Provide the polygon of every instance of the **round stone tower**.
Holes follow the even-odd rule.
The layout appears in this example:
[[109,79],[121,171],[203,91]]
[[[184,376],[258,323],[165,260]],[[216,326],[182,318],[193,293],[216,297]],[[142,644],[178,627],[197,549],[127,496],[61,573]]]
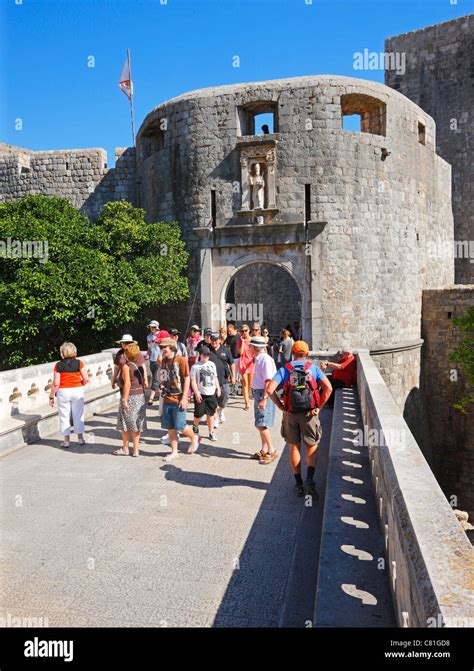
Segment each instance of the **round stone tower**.
[[[301,321],[303,336],[314,349],[339,348],[342,343],[371,350],[401,406],[418,381],[422,289],[441,287],[453,283],[451,187],[451,167],[435,153],[435,122],[414,103],[383,84],[347,77],[312,76],[219,87],[190,92],[160,105],[146,116],[137,137],[137,173],[140,203],[150,220],[177,219],[191,253],[190,272],[191,299],[183,310],[181,324],[196,322],[216,326],[225,321],[225,310],[240,322],[258,318],[277,334],[288,322]],[[359,125],[348,130],[345,120],[357,120]]]

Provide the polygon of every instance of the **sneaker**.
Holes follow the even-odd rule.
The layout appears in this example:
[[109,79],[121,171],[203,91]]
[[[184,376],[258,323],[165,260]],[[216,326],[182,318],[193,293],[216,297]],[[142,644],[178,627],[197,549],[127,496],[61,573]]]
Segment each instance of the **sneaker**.
[[196,452],[201,442],[201,437],[198,437],[196,442],[195,443],[190,445],[187,452],[188,454],[192,454]]
[[192,428],[193,432],[198,435],[199,433],[199,427],[195,425],[193,425]]
[[226,420],[225,416],[224,411],[220,411],[218,419],[220,423],[222,423],[226,421]]
[[[168,445],[170,444],[170,440],[168,434],[166,434],[166,435],[162,437],[161,442],[164,445]],[[177,436],[178,440],[178,442],[181,438],[181,434],[178,432]]]
[[220,423],[219,419],[217,416],[214,422],[214,428],[217,429],[219,427]]
[[304,495],[304,489],[303,485],[299,485],[295,484],[293,490],[297,497],[303,497]]
[[304,493],[311,496],[316,502],[319,498],[319,496],[315,488],[315,485],[313,481],[306,481],[304,484]]
[[215,432],[211,432],[210,434],[209,432],[209,440],[211,440],[213,442],[217,442],[218,439],[217,438],[215,434]]

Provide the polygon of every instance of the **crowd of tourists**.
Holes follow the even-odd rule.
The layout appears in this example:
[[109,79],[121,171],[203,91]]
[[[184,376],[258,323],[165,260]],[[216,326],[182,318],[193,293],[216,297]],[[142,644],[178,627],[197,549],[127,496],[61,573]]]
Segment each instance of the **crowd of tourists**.
[[[356,381],[356,360],[351,350],[345,345],[338,360],[316,363],[309,358],[309,347],[302,338],[299,323],[288,324],[277,339],[271,339],[268,328],[259,324],[237,326],[233,320],[218,330],[192,325],[184,342],[177,328],[161,329],[158,320],[148,323],[147,349],[144,353],[132,336],[126,333],[116,344],[120,347],[115,355],[111,385],[121,390],[116,429],[121,432],[122,446],[111,453],[115,456],[139,456],[140,435],[146,430],[146,408],[157,403],[162,427],[166,432],[161,442],[171,450],[164,458],[168,462],[178,457],[178,445],[183,438],[188,440],[187,454],[194,454],[199,448],[203,437],[200,433],[201,422],[205,422],[208,441],[217,442],[217,428],[226,421],[225,410],[231,396],[242,395],[244,412],[249,411],[252,400],[254,412],[254,424],[259,436],[259,449],[249,456],[263,465],[271,464],[278,456],[271,434],[278,408],[282,413],[281,435],[288,445],[292,472],[295,480],[294,489],[297,496],[309,495],[317,500],[314,478],[322,432],[319,415],[324,405],[333,405],[335,388],[352,386]],[[84,423],[84,389],[88,382],[88,375],[73,343],[66,342],[60,347],[61,361],[55,365],[49,403],[53,406],[56,399],[64,449],[69,447],[71,432],[76,432],[80,444],[85,444]],[[306,477],[303,481],[301,466],[301,449],[305,447]],[[187,412],[191,403],[193,408],[193,421],[188,423]]]

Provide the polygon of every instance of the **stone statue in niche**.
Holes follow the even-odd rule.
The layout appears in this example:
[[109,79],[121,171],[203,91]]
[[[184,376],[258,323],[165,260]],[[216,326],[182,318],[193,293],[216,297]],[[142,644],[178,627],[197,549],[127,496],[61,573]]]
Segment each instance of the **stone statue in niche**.
[[261,169],[261,164],[257,162],[254,165],[254,174],[249,174],[249,183],[252,188],[252,199],[253,203],[252,205],[254,210],[259,209],[264,209],[265,193],[265,179]]

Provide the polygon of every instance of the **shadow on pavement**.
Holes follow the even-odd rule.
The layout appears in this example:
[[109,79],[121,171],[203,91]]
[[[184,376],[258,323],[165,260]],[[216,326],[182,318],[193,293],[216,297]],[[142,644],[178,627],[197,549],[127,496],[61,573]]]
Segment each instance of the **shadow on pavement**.
[[[266,486],[267,492],[263,500],[213,623],[213,627],[312,627],[314,610],[327,465],[327,459],[333,410],[325,409],[321,416],[323,432],[315,481],[320,500],[312,505],[311,499],[297,498],[293,492],[294,480],[290,469],[288,451],[285,446],[277,463],[271,483]],[[306,473],[305,464],[302,469],[303,478]]]

